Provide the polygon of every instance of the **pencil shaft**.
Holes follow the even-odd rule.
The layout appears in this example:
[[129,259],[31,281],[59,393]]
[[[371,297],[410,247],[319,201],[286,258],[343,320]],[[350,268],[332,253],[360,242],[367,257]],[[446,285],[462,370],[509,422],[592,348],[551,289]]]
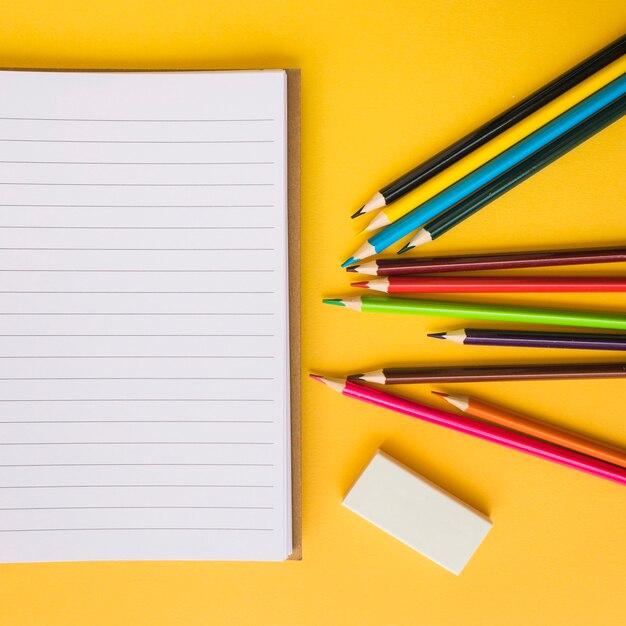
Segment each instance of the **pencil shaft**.
[[581,333],[562,333],[471,329],[465,329],[466,338],[462,342],[467,345],[526,347],[602,350],[626,351],[626,335]]
[[558,137],[562,135],[610,104],[626,93],[626,74],[608,85],[541,128],[459,181],[382,230],[368,240],[368,245],[378,253],[385,249],[432,219],[533,154]]
[[527,380],[558,380],[581,379],[614,378],[626,378],[626,363],[605,363],[603,364],[578,364],[503,366],[476,366],[409,368],[388,368],[382,369],[386,384],[408,384],[454,382],[522,381]]
[[348,381],[342,391],[343,395],[415,418],[513,449],[625,485],[626,485],[626,470],[554,445],[547,442],[540,441],[519,433],[509,431],[498,426],[484,423],[469,417],[456,415],[452,413],[416,403],[392,394],[360,384]]
[[443,150],[434,156],[381,189],[387,205],[401,197],[492,139],[577,84],[624,54],[626,50],[626,34],[555,79],[529,96]]
[[600,277],[511,277],[504,278],[496,277],[409,277],[397,276],[388,278],[389,283],[387,293],[393,294],[398,293],[481,293],[576,292],[626,292],[626,278]]
[[468,405],[464,412],[469,415],[528,435],[602,460],[609,463],[613,463],[622,467],[626,467],[626,451],[602,443],[559,427],[528,418],[520,414],[492,404],[469,397]]
[[602,247],[587,249],[543,250],[516,253],[468,255],[393,259],[383,259],[376,261],[376,267],[372,273],[381,276],[388,276],[485,270],[516,269],[555,266],[580,265],[586,264],[626,262],[626,247]]
[[385,296],[363,296],[361,299],[363,312],[406,314],[411,315],[425,315],[497,321],[601,328],[621,330],[626,330],[626,315],[553,309],[533,308],[477,303],[453,302],[389,297]]
[[368,231],[397,220],[409,211],[411,202],[415,206],[423,203],[526,137],[554,119],[626,72],[626,55],[622,57],[580,83],[526,118],[437,175],[424,183],[411,192],[410,200],[396,203],[384,208],[375,220],[368,227]]
[[622,97],[589,119],[581,123],[570,132],[558,138],[536,153],[515,167],[501,175],[473,194],[462,200],[424,226],[433,241],[472,215],[485,206],[526,180],[539,171],[622,117],[626,111],[626,98]]

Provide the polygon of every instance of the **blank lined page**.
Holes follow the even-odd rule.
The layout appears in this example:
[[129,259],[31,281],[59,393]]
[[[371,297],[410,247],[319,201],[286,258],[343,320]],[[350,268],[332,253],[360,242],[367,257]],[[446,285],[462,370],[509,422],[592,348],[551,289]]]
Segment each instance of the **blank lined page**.
[[286,74],[281,71],[224,72],[109,73],[0,71],[0,452],[0,562],[97,560],[186,559],[283,560],[291,551],[286,192]]

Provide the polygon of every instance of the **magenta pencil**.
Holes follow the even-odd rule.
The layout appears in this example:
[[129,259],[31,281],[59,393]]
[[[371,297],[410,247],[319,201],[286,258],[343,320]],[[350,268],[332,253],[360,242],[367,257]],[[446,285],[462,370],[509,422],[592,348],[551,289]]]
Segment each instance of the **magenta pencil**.
[[312,378],[321,382],[342,395],[397,412],[415,418],[460,432],[574,469],[621,484],[626,486],[626,469],[596,459],[567,449],[466,416],[459,415],[415,402],[375,388],[343,379],[327,378],[311,374]]

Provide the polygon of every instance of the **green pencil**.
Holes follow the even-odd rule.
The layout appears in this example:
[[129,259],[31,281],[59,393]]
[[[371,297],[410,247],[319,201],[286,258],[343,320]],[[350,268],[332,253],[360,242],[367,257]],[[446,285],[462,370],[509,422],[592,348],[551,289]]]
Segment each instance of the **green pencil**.
[[323,303],[341,306],[363,312],[437,316],[506,322],[585,327],[626,330],[626,315],[597,312],[520,307],[516,306],[429,300],[375,296],[362,296],[340,299],[324,299]]

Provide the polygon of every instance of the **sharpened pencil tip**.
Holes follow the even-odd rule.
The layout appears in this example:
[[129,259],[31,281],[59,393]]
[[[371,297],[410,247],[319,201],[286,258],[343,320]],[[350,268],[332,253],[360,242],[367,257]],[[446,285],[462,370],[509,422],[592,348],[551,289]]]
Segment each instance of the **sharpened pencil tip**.
[[406,244],[396,253],[399,255],[403,254],[413,249],[415,247],[413,244],[412,246],[410,242]]
[[355,258],[351,256],[347,260],[342,263],[341,267],[344,268],[355,263],[359,261],[360,259]]
[[331,298],[327,299],[323,299],[322,303],[327,304],[339,306],[345,306],[345,304],[342,299],[336,298]]
[[356,374],[353,374],[348,376],[347,379],[350,380],[360,380],[364,375],[364,373],[360,373]]
[[357,282],[351,283],[352,288],[353,287],[364,288],[369,288],[369,282],[367,281],[359,281],[361,282]]
[[441,332],[439,333],[433,333],[427,334],[427,337],[441,339],[445,339],[446,332]]
[[359,265],[352,265],[350,266],[345,268],[347,272],[350,272],[355,273],[358,271]]
[[364,210],[365,206],[364,204],[358,211],[353,214],[352,213],[351,219],[354,219],[364,214],[363,208]]
[[323,377],[319,375],[311,373],[309,374],[310,378],[311,378],[319,382],[323,382]]
[[431,393],[437,396],[444,398],[448,397],[449,394],[444,393],[432,390],[431,389]]

